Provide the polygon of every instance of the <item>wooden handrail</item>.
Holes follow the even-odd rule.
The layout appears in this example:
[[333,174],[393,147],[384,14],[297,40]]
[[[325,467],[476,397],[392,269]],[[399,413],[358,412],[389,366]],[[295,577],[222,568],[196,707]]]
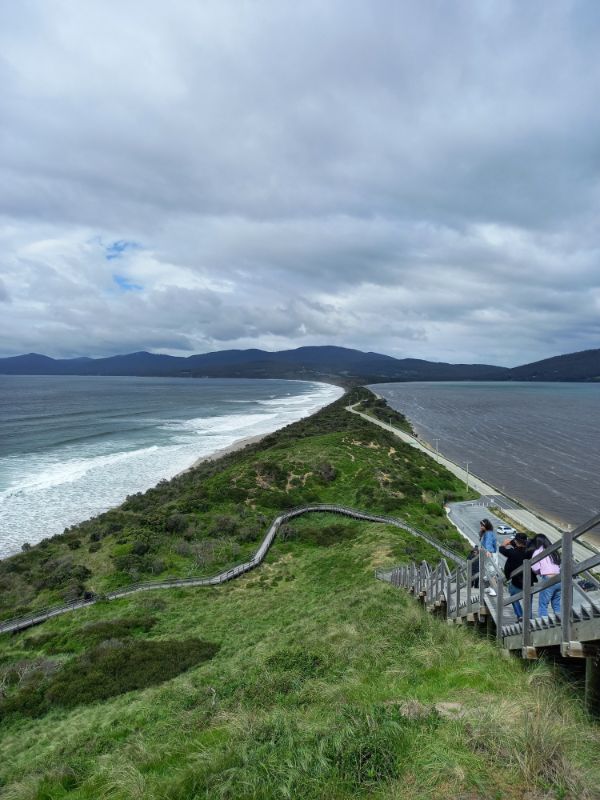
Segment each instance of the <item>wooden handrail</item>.
[[[595,527],[600,524],[600,512],[594,516],[578,526],[574,530],[569,533],[574,541],[582,535]],[[586,541],[586,546],[590,546]]]
[[523,572],[523,610],[522,633],[522,648],[530,647],[531,633],[531,611],[532,607],[531,580],[531,571],[530,562],[527,558],[522,564],[526,567]]
[[0,622],[0,633],[13,632],[21,630],[67,612],[92,605],[100,601],[120,599],[136,592],[162,588],[173,588],[189,586],[202,586],[219,585],[248,572],[261,564],[268,552],[281,525],[288,520],[306,513],[335,513],[361,520],[393,525],[425,540],[442,554],[458,563],[464,562],[463,558],[425,532],[419,530],[400,519],[367,512],[335,504],[314,504],[294,508],[280,514],[272,521],[264,538],[252,558],[243,563],[210,577],[166,578],[159,581],[132,584],[101,595],[76,600],[66,604],[33,611],[26,615],[6,620]]
[[[530,567],[539,562],[553,553],[562,548],[562,539],[554,543],[539,554],[535,558],[531,558],[529,561]],[[511,573],[511,577],[523,573],[523,564]]]
[[[482,613],[491,612],[496,625],[495,637],[499,645],[513,650],[519,642],[522,658],[536,657],[538,647],[560,646],[561,655],[580,658],[596,652],[600,642],[600,627],[598,623],[599,604],[579,587],[575,578],[600,563],[600,553],[577,564],[573,561],[574,532],[563,532],[562,541],[547,548],[534,559],[525,559],[521,568],[514,571],[509,579],[502,578],[498,582],[495,600],[484,596],[480,586],[479,599]],[[429,600],[446,599],[445,614],[449,621],[466,617],[473,613],[473,560],[464,562],[451,571],[442,558],[436,568],[427,570],[435,578],[430,582],[427,595]],[[535,593],[561,584],[561,613],[552,616],[550,622],[533,621],[532,606]],[[563,553],[560,575],[549,577],[532,586],[532,566],[562,547]],[[417,572],[414,562],[405,569],[407,589],[417,594],[422,575],[427,573],[421,564]],[[513,619],[507,618],[506,607],[518,601],[523,602],[523,618],[518,627]],[[519,573],[523,574],[523,588],[517,594],[509,595],[505,589],[506,582]],[[581,609],[574,613],[574,595],[577,591],[585,599]],[[482,559],[480,551],[480,565],[489,566],[489,560]],[[548,636],[548,626],[554,630],[553,634]],[[482,571],[479,580],[485,579]],[[592,617],[597,621],[592,626]]]
[[572,588],[573,578],[572,569],[573,571],[572,548],[574,536],[574,532],[565,532],[563,535],[563,545],[561,571],[561,617],[562,639],[563,646],[569,647],[571,636],[571,620],[573,601]]
[[496,639],[500,644],[502,641],[503,612],[504,606],[503,597],[504,587],[503,583],[499,582],[497,589],[496,621]]

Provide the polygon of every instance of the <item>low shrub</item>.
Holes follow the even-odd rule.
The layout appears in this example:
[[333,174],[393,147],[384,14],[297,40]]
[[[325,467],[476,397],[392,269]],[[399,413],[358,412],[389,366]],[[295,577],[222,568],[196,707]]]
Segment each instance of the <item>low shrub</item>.
[[335,480],[337,473],[336,468],[329,462],[325,461],[318,465],[316,472],[320,479],[325,483],[329,483]]
[[188,517],[184,514],[179,513],[169,516],[166,520],[164,526],[166,532],[171,533],[181,533],[186,530],[188,523]]
[[211,533],[216,536],[232,535],[237,529],[238,525],[238,521],[234,518],[228,515],[220,515],[216,517]]
[[287,526],[286,535],[286,539],[292,541],[299,541],[326,547],[354,539],[359,533],[358,527],[351,525],[345,525],[341,523],[335,523],[330,525],[320,526],[315,526],[297,527]]
[[70,557],[66,556],[49,559],[42,564],[36,587],[38,590],[45,589],[60,589],[65,587],[74,582],[78,583],[82,583],[92,575],[91,571],[86,567],[82,565],[74,564]]
[[444,516],[444,510],[442,506],[434,502],[428,502],[424,504],[427,513],[433,516]]
[[218,651],[219,645],[197,639],[156,641],[150,640],[133,640],[124,642],[117,639],[110,639],[68,662],[56,674],[26,686],[0,703],[0,718],[18,714],[33,717],[41,716],[53,707],[59,706],[68,708],[107,699],[131,691],[141,689],[164,682],[213,657]]

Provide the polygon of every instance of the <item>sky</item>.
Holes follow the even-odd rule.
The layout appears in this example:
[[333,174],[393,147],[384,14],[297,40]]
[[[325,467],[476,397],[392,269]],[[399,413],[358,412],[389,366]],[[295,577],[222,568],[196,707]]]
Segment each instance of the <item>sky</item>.
[[235,0],[85,0],[0,0],[0,356],[38,351],[55,357],[100,356],[143,350],[181,355],[233,348],[287,349],[308,345],[334,344],[406,357],[512,366],[557,354],[600,347],[600,4],[595,0],[477,0]]

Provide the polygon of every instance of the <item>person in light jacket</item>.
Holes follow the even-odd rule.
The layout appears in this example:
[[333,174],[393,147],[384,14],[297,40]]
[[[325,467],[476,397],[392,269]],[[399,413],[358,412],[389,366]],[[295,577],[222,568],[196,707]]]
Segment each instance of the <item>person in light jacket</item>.
[[485,518],[480,521],[480,529],[479,533],[480,547],[484,553],[485,557],[484,567],[487,581],[489,585],[485,592],[491,596],[495,596],[496,592],[492,584],[495,583],[498,566],[497,539],[493,526],[489,519]]
[[[542,589],[539,594],[539,617],[545,617],[548,613],[549,602],[555,614],[559,614],[561,606],[561,584],[557,583],[552,586]],[[532,566],[532,570],[543,580],[554,577],[560,573],[560,557],[557,552],[553,552],[537,563]],[[547,548],[551,546],[550,540],[544,534],[538,534],[534,539],[533,545],[535,549],[532,556],[534,558],[539,555]]]

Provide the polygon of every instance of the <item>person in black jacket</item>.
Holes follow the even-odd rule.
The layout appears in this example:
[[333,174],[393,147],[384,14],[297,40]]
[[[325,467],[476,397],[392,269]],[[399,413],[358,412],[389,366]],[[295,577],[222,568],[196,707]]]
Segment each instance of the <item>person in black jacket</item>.
[[473,587],[479,588],[479,548],[476,544],[471,550],[467,556],[467,560],[472,561],[472,568],[471,572],[472,578],[471,582]]
[[[525,533],[519,532],[511,539],[506,539],[500,547],[499,551],[506,559],[504,570],[505,577],[510,580],[508,586],[510,595],[515,595],[523,590],[523,574],[522,572],[512,577],[513,572],[522,566],[524,559],[531,557],[531,550],[528,546],[528,540]],[[522,620],[523,615],[522,603],[518,600],[512,604],[518,621]],[[536,574],[531,571],[531,583],[535,583],[537,580]]]

